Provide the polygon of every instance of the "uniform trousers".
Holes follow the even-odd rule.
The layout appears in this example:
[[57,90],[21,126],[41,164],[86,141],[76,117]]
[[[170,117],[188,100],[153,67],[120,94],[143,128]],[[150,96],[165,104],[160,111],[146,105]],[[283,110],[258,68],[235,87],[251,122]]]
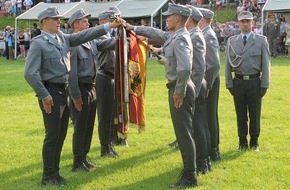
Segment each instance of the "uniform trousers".
[[277,38],[271,38],[267,39],[269,40],[269,47],[271,54],[271,55],[276,56],[277,54]]
[[74,161],[77,162],[81,162],[86,156],[90,150],[93,133],[96,114],[96,89],[90,85],[86,86],[79,85],[80,90],[83,103],[81,111],[78,111],[73,104],[73,100],[70,101],[71,106],[70,106],[75,117],[74,127],[73,140],[73,147]]
[[193,137],[193,133],[192,120],[194,112],[194,103],[195,95],[193,86],[193,82],[189,82],[186,89],[186,96],[184,97],[182,106],[180,108],[176,108],[174,105],[173,95],[176,88],[169,88],[168,93],[169,104],[171,117],[176,137],[179,147],[183,161],[184,171],[192,172],[196,170],[196,153],[195,142]]
[[209,157],[210,151],[209,153],[211,147],[210,138],[210,134],[207,123],[207,111],[206,90],[206,84],[201,86],[201,89],[199,94],[195,101],[195,109],[194,113],[193,120],[194,138],[196,146],[196,155],[197,159],[205,159]]
[[211,148],[217,148],[219,144],[219,129],[218,110],[218,105],[219,93],[220,83],[220,79],[219,74],[213,83],[212,90],[210,90],[207,98],[207,115],[208,127],[210,132],[210,136],[211,140],[210,139],[211,144]]
[[234,97],[233,95],[235,107],[237,119],[238,131],[238,135],[240,139],[240,144],[248,143],[246,139],[248,132],[248,114],[249,116],[249,132],[252,142],[256,143],[260,133],[260,123],[261,107],[260,86],[261,82],[259,78],[250,80],[241,80],[234,77],[233,83]]
[[68,96],[65,88],[50,88],[46,87],[53,99],[54,105],[52,107],[52,112],[49,114],[45,113],[45,111],[43,107],[42,100],[39,100],[39,104],[42,111],[45,129],[45,138],[43,144],[42,152],[43,162],[43,176],[49,176],[57,174],[59,171],[59,165],[61,152],[63,145],[67,132],[69,117],[68,98]]
[[100,74],[98,73],[96,81],[97,95],[97,106],[98,122],[98,126],[99,138],[101,146],[106,146],[113,142],[113,138],[117,132],[117,128],[114,125],[114,79],[106,75]]

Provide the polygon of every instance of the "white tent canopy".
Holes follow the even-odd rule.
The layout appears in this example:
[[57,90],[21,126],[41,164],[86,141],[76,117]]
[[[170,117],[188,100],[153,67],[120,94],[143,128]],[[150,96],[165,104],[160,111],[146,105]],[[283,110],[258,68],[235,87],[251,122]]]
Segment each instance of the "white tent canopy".
[[[86,11],[85,12],[92,15],[91,18],[97,18],[99,13],[109,9],[109,7],[117,7],[121,12],[122,18],[134,18],[147,17],[151,17],[151,26],[153,26],[153,17],[155,17],[159,11],[161,16],[162,9],[169,0],[123,0],[119,1],[113,1],[100,3],[94,2],[85,2],[63,3],[45,3],[41,2],[36,5],[30,9],[26,11],[20,15],[15,19],[15,29],[17,29],[17,20],[37,20],[37,15],[42,11],[49,7],[57,7],[60,14],[64,16],[65,19],[69,19],[72,14],[76,11],[82,8]],[[16,51],[15,56],[16,58]]]
[[271,11],[276,12],[289,12],[290,10],[290,1],[288,0],[268,0],[263,8],[263,13],[264,11],[267,12]]
[[120,9],[123,18],[135,18],[156,16],[158,12],[169,0],[123,0],[121,1],[115,1],[99,3],[95,2],[86,2],[64,3],[44,3],[42,2],[33,7],[17,17],[16,16],[16,20],[37,20],[37,15],[48,7],[58,7],[59,12],[67,19],[77,10],[84,8],[85,12],[92,15],[92,18],[97,18],[98,14],[103,11],[108,9],[110,7],[117,7]]

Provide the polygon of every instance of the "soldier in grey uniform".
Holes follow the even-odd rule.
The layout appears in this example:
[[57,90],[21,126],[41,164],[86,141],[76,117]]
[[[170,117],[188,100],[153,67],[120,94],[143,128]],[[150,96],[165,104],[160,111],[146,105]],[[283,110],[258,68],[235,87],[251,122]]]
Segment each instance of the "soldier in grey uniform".
[[31,42],[30,50],[27,56],[24,72],[25,78],[36,94],[38,98],[39,104],[43,117],[45,129],[45,139],[44,139],[42,152],[43,158],[43,174],[41,182],[42,185],[64,186],[65,182],[65,179],[59,175],[59,166],[61,150],[66,136],[69,118],[69,109],[67,103],[67,99],[68,97],[66,89],[68,81],[68,74],[70,70],[70,56],[69,47],[73,46],[77,46],[81,44],[103,35],[112,28],[120,25],[119,23],[115,22],[85,30],[76,34],[63,34],[60,30],[60,18],[62,17],[55,6],[51,8],[48,8],[38,14],[38,19],[41,24],[43,29],[41,35],[34,38]]
[[[270,62],[270,56],[269,47],[265,36],[255,34],[251,32],[253,16],[249,11],[242,11],[238,17],[239,26],[242,32],[240,35],[236,35],[230,38],[227,45],[226,52],[225,72],[226,86],[234,98],[234,101],[237,119],[237,124],[239,140],[239,150],[244,150],[248,148],[247,134],[249,130],[250,140],[250,147],[259,152],[258,143],[258,138],[260,134],[260,128],[261,102],[262,98],[265,94],[269,86]],[[235,74],[233,79],[232,72]],[[249,128],[248,125],[248,117],[249,119]]]
[[167,16],[166,22],[170,32],[165,32],[159,29],[143,26],[134,26],[127,24],[126,26],[128,30],[133,30],[138,34],[160,42],[164,42],[163,49],[164,54],[168,61],[165,64],[165,70],[168,81],[167,88],[168,86],[168,97],[171,116],[176,137],[182,157],[184,167],[179,180],[174,184],[169,187],[172,188],[186,188],[198,185],[196,173],[196,158],[195,143],[192,134],[193,129],[192,126],[192,119],[194,111],[194,101],[196,97],[194,89],[194,84],[190,78],[192,67],[192,45],[189,33],[185,27],[186,21],[191,12],[189,8],[183,5],[173,4],[169,3],[168,11],[164,12],[163,15]]
[[[95,39],[97,40],[86,42],[79,46],[70,48],[71,56],[70,55],[71,66],[71,70],[69,74],[69,90],[71,98],[70,105],[71,110],[74,114],[75,118],[73,140],[73,149],[74,159],[72,171],[91,171],[95,166],[87,156],[89,152],[92,138],[95,120],[97,103],[96,98],[96,93],[95,84],[97,72],[97,61],[94,59],[98,52],[98,50],[109,47],[114,48],[116,39],[108,40],[103,40]],[[91,15],[85,13],[83,9],[80,9],[73,14],[68,21],[73,30],[73,33],[77,33],[90,27],[88,20]]]
[[197,95],[195,102],[195,108],[193,120],[194,135],[194,139],[196,144],[196,157],[197,173],[201,173],[204,174],[208,172],[210,168],[209,150],[210,146],[210,135],[209,130],[207,124],[207,109],[206,98],[207,96],[206,81],[204,77],[205,71],[205,63],[206,43],[203,34],[201,30],[198,26],[199,21],[201,20],[203,16],[201,12],[196,8],[189,5],[189,7],[192,11],[191,15],[187,21],[186,25],[191,37],[193,48],[193,61],[192,76],[192,80],[195,85],[195,91]]
[[267,38],[268,41],[271,54],[271,56],[276,57],[277,55],[277,40],[281,39],[280,38],[280,25],[277,21],[275,15],[271,15],[269,19],[269,21],[265,27],[265,34],[264,34]]
[[214,31],[210,25],[212,21],[214,14],[211,10],[202,8],[198,8],[204,16],[199,23],[199,25],[202,30],[206,43],[206,54],[205,58],[206,64],[205,79],[207,83],[208,96],[207,97],[207,120],[208,126],[210,133],[210,144],[211,142],[210,158],[214,161],[221,160],[219,148],[219,132],[218,109],[218,105],[220,82],[219,71],[220,67],[219,48],[218,40]]
[[[102,157],[106,156],[116,158],[120,155],[115,151],[113,143],[113,137],[116,136],[117,128],[114,124],[114,114],[113,110],[114,106],[114,81],[115,65],[115,61],[116,57],[114,49],[107,49],[98,52],[97,56],[94,58],[98,60],[98,65],[96,85],[98,90],[97,91],[97,103],[98,125],[99,138],[101,146],[101,155]],[[111,10],[109,11],[105,11],[101,12],[98,16],[100,24],[104,24],[111,21],[110,16],[115,14],[115,11]],[[114,37],[112,37],[111,32],[109,32],[101,37],[97,40],[113,39],[116,41]]]

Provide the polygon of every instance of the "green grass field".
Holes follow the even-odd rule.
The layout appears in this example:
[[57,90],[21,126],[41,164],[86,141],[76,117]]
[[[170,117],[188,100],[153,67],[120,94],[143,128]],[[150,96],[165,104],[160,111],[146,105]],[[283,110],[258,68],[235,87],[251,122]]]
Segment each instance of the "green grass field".
[[[67,179],[68,183],[63,189],[97,190],[101,189],[112,190],[163,190],[176,181],[182,168],[181,157],[179,151],[173,150],[165,145],[175,139],[168,108],[166,82],[163,68],[154,61],[149,59],[147,69],[147,83],[145,103],[146,107],[146,132],[139,134],[137,128],[130,126],[128,138],[129,147],[115,147],[120,155],[120,159],[100,158],[100,148],[96,124],[90,156],[100,167],[90,173],[71,173],[72,161],[72,139],[73,127],[69,127],[61,158],[61,174]],[[206,175],[197,176],[200,184],[199,189],[203,190],[246,189],[290,189],[290,126],[290,106],[289,102],[290,96],[290,58],[277,58],[272,60],[270,88],[263,99],[262,112],[260,146],[260,152],[249,151],[237,152],[238,142],[235,114],[232,97],[225,88],[224,79],[224,55],[222,55],[221,80],[219,107],[221,161],[213,163],[213,171]],[[41,148],[44,135],[44,130],[42,118],[35,95],[23,78],[24,59],[13,61],[8,61],[4,58],[0,58],[0,154],[0,189],[10,190],[19,189],[23,190],[40,189],[55,189],[50,187],[43,188],[39,185],[42,172]]]

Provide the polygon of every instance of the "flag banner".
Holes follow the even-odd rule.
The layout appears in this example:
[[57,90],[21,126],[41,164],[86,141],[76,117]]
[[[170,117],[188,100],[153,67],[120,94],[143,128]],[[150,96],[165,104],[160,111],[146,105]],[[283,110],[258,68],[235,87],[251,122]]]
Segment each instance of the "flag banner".
[[145,96],[146,78],[146,72],[147,50],[148,47],[147,42],[139,40],[135,33],[131,31],[130,33],[130,39],[129,68],[129,98],[130,96],[129,103],[129,119],[130,123],[136,124],[140,127],[145,127],[145,111],[144,100]]
[[123,27],[118,29],[118,35],[116,45],[116,53],[115,74],[115,113],[114,122],[117,126],[118,133],[121,133],[121,135],[125,136],[128,130],[128,105],[129,101],[128,82],[128,50],[127,45],[128,47],[126,32],[126,31]]

